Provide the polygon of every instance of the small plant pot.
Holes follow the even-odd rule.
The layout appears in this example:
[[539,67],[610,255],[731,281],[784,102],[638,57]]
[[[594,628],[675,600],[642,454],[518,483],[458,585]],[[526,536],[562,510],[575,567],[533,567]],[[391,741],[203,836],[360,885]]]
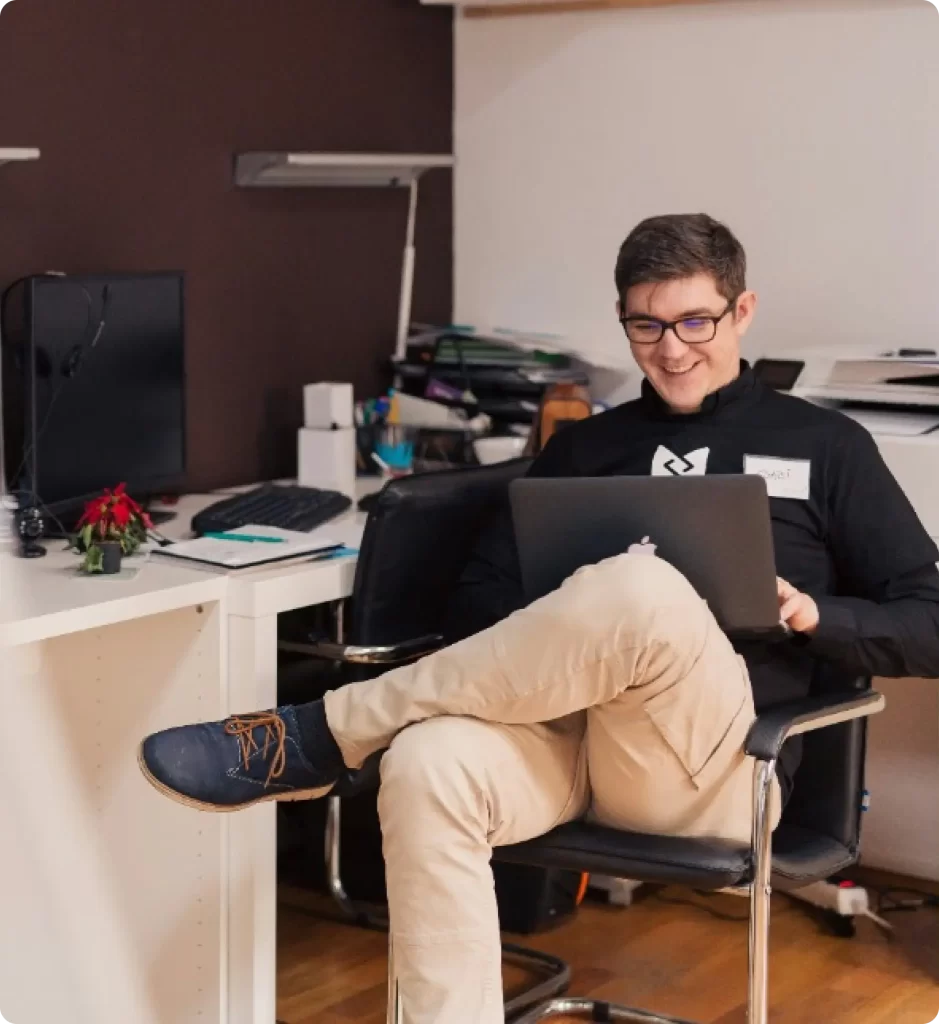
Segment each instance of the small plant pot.
[[119,541],[103,541],[98,543],[102,553],[102,561],[101,572],[104,574],[115,574],[120,571],[122,562],[122,548]]

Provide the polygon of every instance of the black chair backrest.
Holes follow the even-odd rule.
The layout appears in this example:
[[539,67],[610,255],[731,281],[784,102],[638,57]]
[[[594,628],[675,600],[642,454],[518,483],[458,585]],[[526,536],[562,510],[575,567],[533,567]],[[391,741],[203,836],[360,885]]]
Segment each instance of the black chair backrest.
[[357,564],[347,642],[363,645],[389,644],[441,632],[449,598],[465,566],[473,544],[489,513],[503,500],[510,481],[525,474],[531,459],[517,459],[488,466],[433,472],[392,480],[383,488],[369,514]]
[[[796,775],[793,792],[784,814],[783,821],[835,839],[857,855],[859,848],[865,786],[865,765],[868,719],[864,718],[803,735],[803,757]],[[813,682],[813,692],[836,692],[863,691],[870,688],[871,679],[847,675],[819,662]]]

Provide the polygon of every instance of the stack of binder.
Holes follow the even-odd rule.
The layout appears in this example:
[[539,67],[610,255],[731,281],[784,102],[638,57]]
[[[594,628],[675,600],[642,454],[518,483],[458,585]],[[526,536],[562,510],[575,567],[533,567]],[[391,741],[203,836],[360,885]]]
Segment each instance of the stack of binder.
[[491,418],[496,430],[517,425],[531,426],[546,388],[555,383],[589,384],[588,373],[566,354],[522,347],[500,340],[445,328],[428,330],[410,337],[404,359],[394,364],[402,392],[462,406],[470,413],[483,413]]

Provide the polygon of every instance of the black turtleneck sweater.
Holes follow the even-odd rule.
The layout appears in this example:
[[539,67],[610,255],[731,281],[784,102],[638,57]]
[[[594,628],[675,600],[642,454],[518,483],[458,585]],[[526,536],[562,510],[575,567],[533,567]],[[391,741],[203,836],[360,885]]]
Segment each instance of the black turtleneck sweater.
[[[848,673],[894,677],[939,677],[939,552],[881,457],[870,434],[847,416],[763,387],[744,360],[737,380],[707,397],[699,413],[672,414],[646,381],[640,398],[556,432],[529,470],[529,475],[546,477],[636,475],[689,470],[718,474],[743,473],[746,455],[808,461],[808,497],[769,497],[777,574],[816,600],[821,618],[814,634],[782,642],[736,644],[748,665],[757,711],[808,694],[816,662],[821,658]],[[454,641],[494,624],[525,604],[510,513],[506,502],[482,531],[449,609],[448,640]],[[788,799],[801,756],[800,737],[788,742],[778,765],[784,796]]]

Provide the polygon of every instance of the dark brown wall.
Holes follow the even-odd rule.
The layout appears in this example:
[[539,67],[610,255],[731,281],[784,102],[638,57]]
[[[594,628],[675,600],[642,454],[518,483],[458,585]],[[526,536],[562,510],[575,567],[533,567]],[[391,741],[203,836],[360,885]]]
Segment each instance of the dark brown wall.
[[[0,146],[39,146],[40,163],[0,168],[0,287],[24,274],[53,269],[72,272],[180,269],[186,272],[189,486],[196,489],[293,474],[302,383],[319,379],[353,379],[358,395],[373,394],[387,383],[385,367],[393,346],[407,203],[405,190],[236,190],[232,184],[233,153],[238,150],[450,152],[452,114],[452,12],[404,0],[17,0],[0,14]],[[445,323],[451,310],[451,175],[437,170],[422,181],[413,318]]]

